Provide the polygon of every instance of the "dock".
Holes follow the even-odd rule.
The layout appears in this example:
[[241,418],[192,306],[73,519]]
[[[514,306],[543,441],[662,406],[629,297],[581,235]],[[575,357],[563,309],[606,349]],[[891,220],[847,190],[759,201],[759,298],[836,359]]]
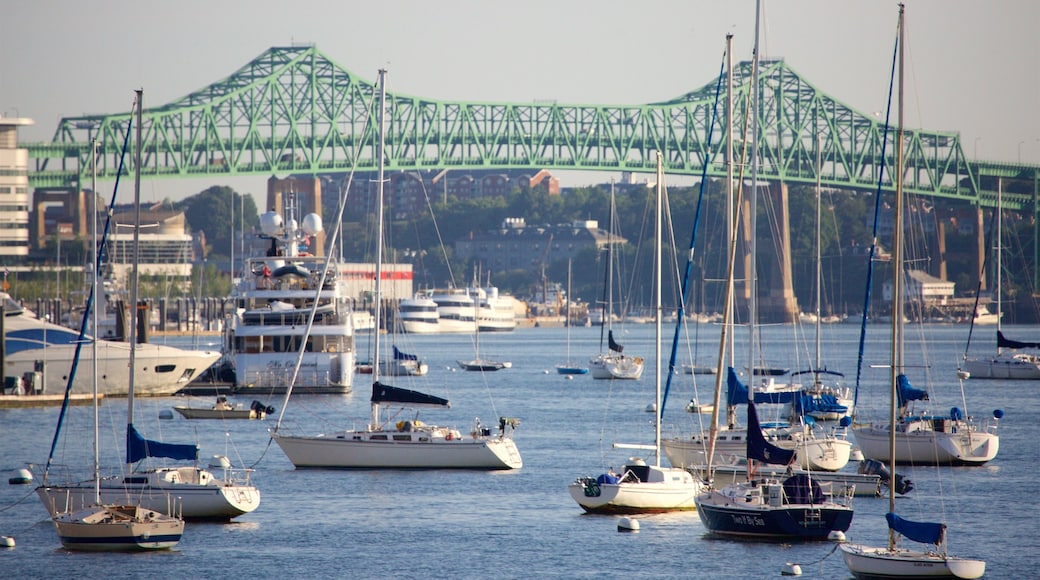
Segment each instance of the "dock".
[[[59,406],[64,402],[65,394],[32,394],[30,395],[0,395],[0,409],[7,408],[25,408]],[[92,394],[71,394],[69,397],[71,405],[83,406],[92,404],[93,398]],[[98,403],[102,404],[105,394],[98,394]]]

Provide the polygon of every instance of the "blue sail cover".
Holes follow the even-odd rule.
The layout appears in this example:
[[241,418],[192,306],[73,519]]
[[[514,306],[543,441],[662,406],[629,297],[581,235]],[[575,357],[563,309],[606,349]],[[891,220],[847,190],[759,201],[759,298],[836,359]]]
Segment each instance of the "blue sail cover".
[[904,519],[889,511],[885,516],[888,523],[889,528],[898,533],[911,540],[922,543],[939,545],[944,539],[946,527],[945,524],[928,522],[916,522]]
[[795,412],[799,414],[810,414],[815,412],[845,414],[848,410],[847,406],[841,405],[838,401],[836,396],[832,394],[823,393],[818,395],[804,394],[799,397],[795,402]]
[[908,402],[920,400],[930,400],[926,390],[918,389],[911,386],[907,377],[903,374],[897,375],[897,394],[899,407],[904,407]]
[[197,460],[199,449],[198,445],[186,444],[172,444],[146,440],[131,423],[127,429],[127,463],[135,463],[147,457],[164,457],[179,460]]
[[418,359],[417,355],[405,353],[401,351],[394,344],[393,349],[393,356],[394,360],[400,360],[417,361]]
[[748,404],[747,423],[747,458],[775,465],[786,465],[791,463],[794,457],[794,450],[786,450],[769,443],[763,435],[754,403]]
[[1040,343],[1030,342],[1024,342],[1006,339],[999,329],[997,332],[997,344],[998,348],[1020,349],[1027,348],[1040,348]]
[[620,354],[623,352],[623,346],[615,342],[613,335],[613,331],[612,330],[608,332],[608,345],[610,350],[616,352]]
[[450,408],[450,402],[446,399],[429,395],[416,391],[383,384],[379,382],[374,382],[370,402],[375,403],[397,404],[412,407],[427,407]]
[[[749,399],[749,395],[747,387],[741,382],[733,368],[729,366],[727,376],[727,405],[732,406],[746,404]],[[754,403],[779,404],[788,404],[796,401],[800,393],[796,391],[781,391],[777,392],[754,392]]]

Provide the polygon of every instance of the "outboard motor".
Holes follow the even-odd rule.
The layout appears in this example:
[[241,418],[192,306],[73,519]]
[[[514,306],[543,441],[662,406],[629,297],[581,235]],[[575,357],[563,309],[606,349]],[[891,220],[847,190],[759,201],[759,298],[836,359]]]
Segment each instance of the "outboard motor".
[[[893,485],[891,475],[886,467],[881,462],[871,459],[866,459],[860,463],[858,470],[859,474],[874,475],[878,475],[883,483],[887,485]],[[914,489],[911,479],[905,478],[897,473],[894,479],[894,490],[897,494],[904,495],[908,493]]]

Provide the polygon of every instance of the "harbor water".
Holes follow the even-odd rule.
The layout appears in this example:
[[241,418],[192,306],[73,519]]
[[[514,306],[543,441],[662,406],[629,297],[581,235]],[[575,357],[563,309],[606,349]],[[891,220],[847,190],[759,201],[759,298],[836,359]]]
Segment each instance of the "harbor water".
[[[262,396],[277,412],[265,421],[159,420],[159,413],[177,404],[209,405],[212,398],[147,398],[137,403],[134,422],[148,438],[201,444],[201,461],[224,454],[237,466],[254,466],[253,481],[262,493],[260,508],[229,523],[189,523],[179,544],[169,552],[84,554],[64,551],[32,485],[0,484],[0,534],[15,537],[16,548],[0,550],[0,568],[9,578],[185,577],[316,578],[600,578],[604,577],[715,578],[777,578],[787,562],[799,564],[805,578],[850,578],[833,543],[760,543],[710,538],[695,512],[635,517],[641,525],[638,533],[618,533],[616,517],[584,515],[566,490],[577,476],[596,475],[642,451],[615,449],[613,443],[653,443],[653,414],[646,409],[654,400],[653,325],[630,325],[614,332],[628,355],[646,357],[648,364],[641,380],[612,382],[558,375],[553,365],[566,363],[567,329],[529,329],[480,336],[481,357],[511,360],[512,368],[489,374],[457,371],[455,360],[473,358],[472,335],[408,336],[399,346],[424,358],[432,369],[425,378],[387,378],[389,383],[450,398],[450,411],[422,411],[421,420],[469,431],[477,417],[485,424],[496,424],[501,415],[522,420],[515,437],[525,462],[521,470],[499,472],[395,470],[296,470],[268,436],[285,402]],[[1035,522],[1040,486],[1035,478],[1040,455],[1040,382],[966,381],[963,400],[955,372],[969,331],[965,325],[935,325],[907,333],[907,373],[915,387],[930,389],[937,414],[958,406],[981,421],[1002,408],[1000,455],[984,467],[900,467],[917,487],[896,508],[906,518],[947,522],[951,553],[987,560],[987,578],[1036,578],[1040,554]],[[9,477],[21,468],[45,463],[58,414],[58,408],[0,409],[0,472]],[[369,416],[370,375],[355,375],[354,393],[344,396],[292,396],[285,411],[285,426],[304,433],[364,426]],[[869,328],[859,405],[861,418],[887,417],[888,327],[877,323]],[[664,434],[686,433],[709,417],[683,411],[689,399],[710,400],[714,384],[711,375],[674,375],[662,422]],[[807,368],[814,349],[810,333],[789,325],[762,328],[763,363],[797,370]],[[855,382],[859,326],[852,323],[823,326],[824,364]],[[887,498],[856,497],[849,541],[880,545],[886,541]],[[56,462],[87,468],[91,422],[89,407],[70,408],[67,435],[58,444]],[[125,399],[108,398],[101,407],[102,463],[109,469],[119,465],[126,417]],[[687,327],[694,343],[680,348],[678,363],[711,364],[718,347],[718,326]],[[583,362],[599,350],[600,328],[571,328],[571,361]],[[972,352],[981,355],[994,351],[989,327],[976,330]],[[1010,327],[1004,333],[1025,341],[1040,339],[1040,327]],[[747,367],[746,348],[738,330],[738,368]],[[367,337],[358,336],[358,359],[366,359]],[[247,407],[256,396],[242,393],[230,399]],[[665,360],[673,327],[666,324]],[[179,337],[171,344],[189,346],[191,337]]]

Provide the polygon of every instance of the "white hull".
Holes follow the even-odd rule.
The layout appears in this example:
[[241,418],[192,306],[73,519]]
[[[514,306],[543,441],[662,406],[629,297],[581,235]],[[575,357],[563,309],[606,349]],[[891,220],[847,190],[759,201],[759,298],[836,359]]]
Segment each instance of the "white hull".
[[402,331],[406,333],[417,334],[436,334],[441,332],[438,319],[408,319],[398,318],[398,323]]
[[[837,471],[845,467],[850,460],[852,444],[848,440],[832,437],[803,439],[799,441],[789,438],[769,437],[770,443],[786,449],[795,449],[796,464],[799,468],[815,471]],[[662,441],[662,449],[671,465],[679,467],[704,465],[708,463],[706,452],[708,441],[706,436],[697,435],[691,438],[672,438]],[[720,430],[716,447],[716,456],[715,463],[746,459],[746,429]]]
[[[169,396],[186,385],[211,366],[220,358],[220,353],[213,351],[194,351],[153,344],[138,344],[135,362],[135,395],[140,396]],[[33,371],[36,362],[43,362],[45,366],[44,391],[50,393],[62,393],[66,388],[75,348],[71,345],[52,345],[45,349],[18,352],[7,356],[5,374],[9,376],[20,376]],[[129,363],[129,344],[98,341],[98,390],[100,394],[125,396],[127,392],[127,370]],[[79,394],[92,393],[93,361],[83,357],[80,362],[71,392]]]
[[613,379],[636,380],[641,377],[644,367],[644,359],[640,357],[629,357],[611,354],[600,354],[590,359],[589,363],[590,373],[594,379]]
[[[281,353],[238,353],[233,357],[238,389],[248,389],[261,394],[284,393],[289,385],[298,357],[297,352],[285,352]],[[334,352],[330,353],[305,353],[294,388],[294,394],[336,394],[349,393],[352,387],[354,360],[353,353]]]
[[[999,449],[999,437],[994,433],[976,431],[966,425],[960,428],[952,428],[950,432],[932,430],[932,421],[919,420],[897,426],[895,463],[921,465],[980,465],[995,458]],[[878,460],[886,463],[890,462],[889,425],[854,426],[853,431],[858,446],[866,458]]]
[[520,469],[522,460],[513,440],[505,437],[461,436],[451,430],[435,428],[431,431],[404,431],[344,432],[313,436],[294,436],[275,433],[273,438],[296,468],[435,468],[458,469]]
[[[246,480],[242,482],[215,479],[210,472],[192,467],[162,469],[124,477],[105,478],[101,480],[101,502],[107,504],[138,504],[144,508],[167,514],[172,511],[186,519],[197,520],[227,520],[256,510],[260,501],[260,492]],[[95,489],[93,480],[63,485],[39,486],[36,491],[44,506],[52,516],[71,510],[78,510],[93,504]]]
[[571,496],[587,513],[646,513],[691,510],[696,510],[696,496],[703,491],[703,485],[684,469],[661,467],[649,467],[649,481],[630,480],[623,478],[619,483],[599,483],[590,478],[572,482],[568,487]]
[[901,549],[890,550],[886,547],[871,547],[849,544],[840,544],[844,561],[855,578],[860,579],[927,578],[954,578],[973,579],[982,577],[985,572],[985,561],[950,557],[933,552],[925,552]]
[[66,549],[81,551],[130,551],[170,549],[178,543],[185,529],[183,520],[135,506],[104,506],[94,505],[83,509],[56,515],[52,519],[62,544]]
[[966,359],[961,366],[961,370],[968,372],[973,379],[1040,380],[1040,359],[1033,355],[1023,354],[1003,353],[994,357],[981,359]]

